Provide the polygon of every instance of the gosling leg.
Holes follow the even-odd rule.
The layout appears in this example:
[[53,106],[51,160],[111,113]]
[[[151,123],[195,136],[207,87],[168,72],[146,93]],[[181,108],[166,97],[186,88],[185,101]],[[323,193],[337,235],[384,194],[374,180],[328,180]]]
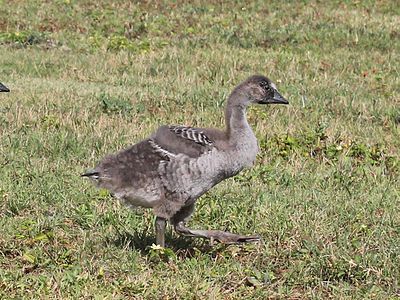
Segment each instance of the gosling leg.
[[156,239],[156,244],[162,247],[165,247],[165,235],[166,221],[165,219],[160,217],[156,217],[155,223]]

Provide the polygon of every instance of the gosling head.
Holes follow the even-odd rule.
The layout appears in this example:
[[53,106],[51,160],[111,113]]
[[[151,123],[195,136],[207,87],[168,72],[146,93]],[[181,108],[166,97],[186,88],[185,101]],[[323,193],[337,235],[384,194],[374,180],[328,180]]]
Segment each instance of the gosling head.
[[1,83],[0,84],[0,92],[9,92],[10,90],[5,86]]
[[257,103],[258,104],[287,104],[289,103],[278,91],[275,84],[271,80],[264,76],[260,75],[255,75],[250,77],[238,86],[237,92],[239,90],[241,95],[245,96],[247,101],[246,105]]

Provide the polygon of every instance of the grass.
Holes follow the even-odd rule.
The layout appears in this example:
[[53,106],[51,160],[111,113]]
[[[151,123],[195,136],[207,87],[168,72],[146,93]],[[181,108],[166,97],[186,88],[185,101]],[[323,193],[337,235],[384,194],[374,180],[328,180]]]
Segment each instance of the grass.
[[[11,94],[0,94],[0,298],[167,299],[400,299],[400,216],[399,137],[400,109],[399,44],[400,10],[396,1],[269,2],[212,2],[205,4],[154,2],[142,4],[62,0],[45,2],[37,1],[0,2],[0,35],[0,80],[11,88]],[[144,209],[129,211],[111,198],[106,192],[97,190],[78,176],[82,171],[93,166],[102,156],[140,140],[161,124],[184,124],[196,126],[223,126],[222,106],[235,84],[255,73],[265,74],[273,79],[292,105],[285,107],[252,107],[247,114],[260,143],[261,150],[254,168],[220,184],[199,200],[191,225],[195,228],[217,228],[245,234],[258,233],[264,238],[260,244],[238,246],[210,245],[204,241],[180,237],[168,232],[166,249],[151,247],[154,240],[152,212]]]

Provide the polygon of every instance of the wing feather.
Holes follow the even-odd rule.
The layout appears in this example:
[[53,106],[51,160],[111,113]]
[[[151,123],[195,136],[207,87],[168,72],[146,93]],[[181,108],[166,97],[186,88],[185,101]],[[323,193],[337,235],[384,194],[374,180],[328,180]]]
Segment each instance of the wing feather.
[[150,137],[154,144],[153,147],[159,153],[171,158],[174,155],[184,154],[185,155],[193,158],[198,157],[214,148],[214,142],[203,132],[203,130],[190,127],[180,126],[162,126]]
[[209,137],[204,133],[204,131],[191,127],[179,126],[169,126],[169,129],[176,134],[182,137],[183,138],[187,139],[204,146],[208,146],[213,145],[213,143]]

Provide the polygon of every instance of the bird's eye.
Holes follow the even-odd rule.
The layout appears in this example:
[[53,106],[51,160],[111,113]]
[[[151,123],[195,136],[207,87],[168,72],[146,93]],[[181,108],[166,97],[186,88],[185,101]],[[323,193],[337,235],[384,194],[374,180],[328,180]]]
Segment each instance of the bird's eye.
[[260,85],[263,89],[266,95],[271,96],[269,97],[273,96],[274,91],[270,84],[267,83],[269,82],[263,81],[260,84]]
[[267,83],[269,82],[263,81],[260,83],[260,86],[267,92],[271,92],[272,90],[271,86]]

